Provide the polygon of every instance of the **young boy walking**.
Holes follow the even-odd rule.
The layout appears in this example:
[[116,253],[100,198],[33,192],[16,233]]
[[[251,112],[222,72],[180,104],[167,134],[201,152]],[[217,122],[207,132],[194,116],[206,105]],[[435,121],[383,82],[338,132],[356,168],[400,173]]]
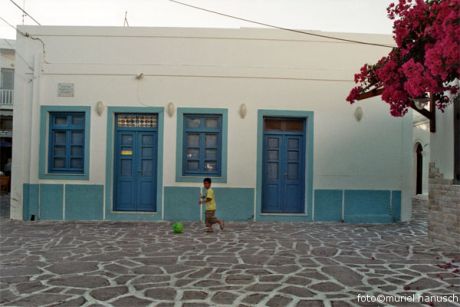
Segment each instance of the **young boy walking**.
[[212,183],[211,178],[205,178],[203,181],[204,190],[200,198],[200,205],[205,203],[206,207],[205,216],[205,221],[207,229],[207,232],[213,232],[213,227],[212,229],[213,224],[219,224],[221,230],[225,229],[224,228],[224,222],[216,218],[215,214],[216,210],[216,204],[214,192],[211,187]]

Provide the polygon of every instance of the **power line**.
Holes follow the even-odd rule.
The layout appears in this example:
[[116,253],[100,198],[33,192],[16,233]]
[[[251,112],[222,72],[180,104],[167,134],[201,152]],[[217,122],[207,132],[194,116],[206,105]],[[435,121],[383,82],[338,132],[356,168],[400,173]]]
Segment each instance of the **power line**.
[[42,50],[44,62],[48,63],[46,59],[46,55],[45,44],[43,40],[38,37],[33,36],[28,33],[23,32],[18,29],[4,18],[0,16],[0,19],[9,26],[13,29],[18,33],[27,38],[38,41],[40,42],[42,46]]
[[39,25],[42,25],[39,22],[28,13],[20,6],[13,0],[11,0],[9,1],[24,13],[22,14],[24,14],[29,17],[36,23]]
[[312,36],[341,41],[358,44],[375,46],[389,48],[394,48],[394,46],[383,44],[362,41],[342,38],[331,36],[314,33],[306,31],[299,30],[288,28],[278,26],[261,22],[248,19],[208,9],[200,7],[186,3],[175,0],[168,0],[171,2],[181,5],[189,7],[195,9],[230,18],[255,24],[277,29],[297,33]]

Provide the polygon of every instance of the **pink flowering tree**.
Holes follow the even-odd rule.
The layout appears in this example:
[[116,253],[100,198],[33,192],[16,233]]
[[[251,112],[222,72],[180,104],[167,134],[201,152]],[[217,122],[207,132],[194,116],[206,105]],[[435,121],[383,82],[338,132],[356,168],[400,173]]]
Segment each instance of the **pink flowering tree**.
[[397,4],[393,3],[387,9],[389,18],[394,20],[393,32],[397,47],[393,48],[388,55],[382,58],[375,64],[365,64],[355,76],[356,85],[348,95],[347,100],[352,103],[358,100],[381,94],[384,101],[390,105],[391,115],[396,116],[403,116],[409,108],[414,107],[414,100],[427,98],[429,94],[434,101],[438,109],[443,110],[450,100],[448,96],[457,93],[460,70],[460,0],[399,0]]

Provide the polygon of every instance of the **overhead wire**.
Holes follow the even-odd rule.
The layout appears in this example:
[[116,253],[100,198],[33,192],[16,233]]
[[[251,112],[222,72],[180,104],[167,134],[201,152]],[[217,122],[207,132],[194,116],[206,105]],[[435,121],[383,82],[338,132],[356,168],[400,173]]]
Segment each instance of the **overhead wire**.
[[205,8],[197,6],[183,2],[175,0],[168,0],[168,1],[184,6],[198,10],[203,11],[210,13],[215,14],[229,18],[238,20],[246,22],[263,26],[296,33],[306,35],[328,39],[358,44],[374,46],[389,48],[394,48],[395,46],[377,43],[363,41],[343,38],[306,31],[283,27],[270,24],[263,22],[253,20],[246,18],[236,16]]
[[18,33],[27,38],[41,42],[42,48],[43,59],[45,63],[48,63],[46,59],[46,53],[45,44],[43,40],[38,37],[33,36],[26,32],[21,31],[16,27],[10,23],[4,18],[0,16],[0,20],[1,20],[6,24],[16,31]]
[[41,26],[41,24],[33,17],[26,11],[13,0],[10,0],[10,2],[14,5],[20,10],[27,16],[31,18],[34,22]]

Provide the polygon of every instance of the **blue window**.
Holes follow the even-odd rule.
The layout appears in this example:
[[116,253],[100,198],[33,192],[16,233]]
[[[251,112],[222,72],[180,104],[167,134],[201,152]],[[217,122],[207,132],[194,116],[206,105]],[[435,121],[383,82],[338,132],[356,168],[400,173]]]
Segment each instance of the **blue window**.
[[49,139],[48,162],[48,173],[83,174],[85,165],[85,112],[49,112]]
[[184,114],[183,123],[184,130],[183,137],[183,176],[194,176],[205,175],[212,176],[220,176],[222,167],[222,114]]

